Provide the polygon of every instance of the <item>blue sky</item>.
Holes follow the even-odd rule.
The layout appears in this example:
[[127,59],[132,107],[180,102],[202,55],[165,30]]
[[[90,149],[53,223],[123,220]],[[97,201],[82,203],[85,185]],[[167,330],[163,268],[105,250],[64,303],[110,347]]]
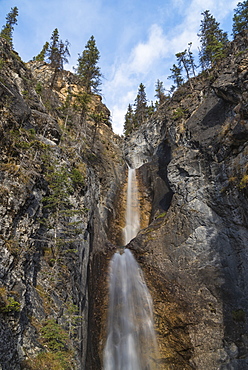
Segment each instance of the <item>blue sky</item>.
[[5,17],[12,7],[17,6],[19,11],[18,21],[13,34],[14,47],[24,62],[28,61],[38,54],[45,42],[49,41],[53,30],[58,27],[60,37],[64,42],[67,38],[71,45],[70,50],[71,56],[64,69],[72,70],[77,63],[78,54],[81,54],[89,38],[94,35],[100,54],[99,65],[104,76],[102,87],[103,101],[111,111],[113,128],[116,133],[121,134],[123,129],[124,117],[129,103],[133,103],[137,93],[138,87],[141,82],[145,85],[148,101],[155,101],[154,92],[157,79],[163,81],[165,87],[169,89],[172,83],[167,77],[170,73],[170,69],[175,61],[175,53],[182,51],[186,48],[188,43],[192,42],[192,50],[197,57],[199,42],[197,35],[202,17],[201,12],[208,9],[220,24],[221,28],[228,33],[231,40],[231,34],[233,11],[239,1],[227,0],[95,0],[0,0],[0,26],[5,25]]

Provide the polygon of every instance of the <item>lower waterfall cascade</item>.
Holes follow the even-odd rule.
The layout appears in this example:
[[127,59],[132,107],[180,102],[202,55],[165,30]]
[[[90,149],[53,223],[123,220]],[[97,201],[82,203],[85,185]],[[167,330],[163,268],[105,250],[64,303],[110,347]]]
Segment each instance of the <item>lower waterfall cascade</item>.
[[[109,292],[107,339],[104,351],[104,370],[147,370],[156,369],[157,346],[153,320],[153,306],[152,299],[145,282],[142,271],[139,266],[130,250],[125,248],[123,253],[116,252],[112,258],[110,263]],[[129,168],[128,173],[127,202],[126,200],[126,225],[123,230],[124,234],[125,246],[138,234],[140,226],[140,221],[138,198],[138,190],[135,169]]]

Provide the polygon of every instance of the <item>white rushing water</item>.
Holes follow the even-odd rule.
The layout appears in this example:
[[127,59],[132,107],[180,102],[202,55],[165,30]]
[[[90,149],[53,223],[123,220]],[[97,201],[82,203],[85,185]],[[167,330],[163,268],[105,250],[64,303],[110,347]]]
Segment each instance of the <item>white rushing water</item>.
[[128,179],[127,192],[126,209],[125,222],[125,226],[123,230],[124,234],[124,241],[126,245],[135,237],[140,229],[140,214],[139,210],[138,189],[135,169],[129,168],[128,171]]
[[[130,250],[125,249],[123,253],[115,253],[111,261],[110,266],[109,299],[108,316],[107,339],[104,351],[104,370],[147,370],[156,369],[155,364],[156,354],[157,348],[153,322],[153,313],[152,300],[150,294],[143,278],[143,274]],[[129,169],[127,196],[126,225],[124,229],[125,241],[127,243],[136,236],[140,226],[139,219],[138,194],[136,181],[135,170]]]

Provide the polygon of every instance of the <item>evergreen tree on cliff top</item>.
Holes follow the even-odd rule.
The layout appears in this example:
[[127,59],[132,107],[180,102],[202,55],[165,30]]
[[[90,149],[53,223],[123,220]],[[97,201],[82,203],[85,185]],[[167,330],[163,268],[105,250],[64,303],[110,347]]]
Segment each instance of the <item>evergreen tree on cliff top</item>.
[[44,61],[48,50],[49,48],[49,42],[46,42],[43,47],[40,53],[35,57],[34,56],[34,60],[39,61]]
[[208,9],[202,13],[203,17],[200,27],[200,32],[198,35],[200,38],[201,45],[200,54],[200,61],[202,69],[206,69],[212,66],[225,57],[226,53],[227,44],[228,42],[227,33],[222,31],[219,27],[219,24],[214,17],[210,13]]
[[245,1],[241,3],[240,1],[237,5],[237,8],[233,11],[235,11],[233,19],[233,35],[236,36],[236,35],[244,30],[248,29],[248,0]]
[[70,56],[69,49],[69,42],[66,40],[64,43],[63,41],[59,39],[59,32],[57,28],[56,27],[52,34],[51,39],[49,46],[47,46],[47,42],[43,47],[42,51],[40,54],[43,52],[49,62],[54,69],[54,71],[51,82],[50,88],[52,89],[55,84],[58,73],[63,70],[63,67],[64,63],[68,63],[68,61],[67,57]]
[[166,78],[168,79],[172,79],[174,83],[175,83],[177,88],[183,84],[184,80],[182,76],[182,67],[177,65],[173,64],[172,68],[170,68],[170,70],[172,73],[171,75]]
[[61,70],[63,70],[64,63],[68,63],[68,59],[66,59],[70,56],[69,47],[69,43],[67,39],[64,43],[63,41],[59,39],[59,32],[57,28],[55,28],[50,39],[50,43],[48,42],[45,43],[40,53],[35,57],[34,56],[34,60],[39,61],[48,61],[55,70],[57,72]]
[[159,104],[161,104],[166,100],[165,89],[163,85],[163,82],[158,79],[157,80],[155,86],[155,97],[157,97],[159,101]]
[[126,136],[130,134],[133,130],[134,124],[134,114],[133,109],[131,104],[128,105],[127,113],[125,114],[124,131],[124,135]]
[[95,39],[92,35],[85,47],[85,49],[79,57],[78,60],[78,64],[75,70],[77,75],[81,78],[82,82],[86,88],[87,93],[92,93],[90,92],[99,93],[100,91],[99,87],[101,84],[101,80],[102,74],[101,74],[99,66],[97,66],[100,56],[99,50],[97,49]]
[[69,43],[67,39],[64,43],[63,41],[59,39],[59,32],[57,28],[56,27],[52,34],[50,39],[50,43],[48,42],[45,43],[40,53],[35,57],[34,56],[34,60],[39,61],[45,61],[45,60],[50,63],[53,68],[57,71],[63,70],[64,63],[68,63],[68,59],[66,59],[70,56],[69,47]]
[[[68,59],[66,58],[70,56],[69,49],[69,43],[67,39],[64,43],[63,41],[59,39],[59,32],[57,28],[53,31],[51,38],[51,41],[47,51],[47,58],[50,62],[51,66],[55,68],[58,71],[63,70],[63,67],[64,63],[68,63]],[[46,44],[45,44],[43,48],[44,48]]]
[[12,49],[13,47],[13,35],[14,25],[18,24],[17,23],[18,9],[19,8],[15,7],[10,9],[12,10],[7,14],[6,19],[6,23],[4,27],[3,25],[0,35],[0,37],[4,38],[10,45]]
[[135,105],[134,120],[134,125],[138,127],[139,126],[145,121],[148,116],[147,98],[146,97],[145,86],[141,83],[138,90],[137,96],[135,100],[134,107]]

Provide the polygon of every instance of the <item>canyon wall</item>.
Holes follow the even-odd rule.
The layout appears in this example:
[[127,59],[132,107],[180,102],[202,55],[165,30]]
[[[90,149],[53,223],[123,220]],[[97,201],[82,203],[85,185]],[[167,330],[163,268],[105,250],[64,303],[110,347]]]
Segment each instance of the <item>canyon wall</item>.
[[179,88],[140,128],[124,139],[112,133],[109,112],[97,94],[88,96],[76,76],[63,70],[54,77],[55,72],[47,63],[37,62],[23,63],[18,56],[4,41],[0,40],[0,104],[1,114],[0,213],[1,219],[0,280],[0,368],[7,370],[50,368],[99,370],[102,366],[102,353],[106,338],[106,320],[108,300],[108,274],[109,262],[116,249],[123,246],[121,233],[124,223],[126,163],[136,168],[140,187],[142,230],[128,245],[141,267],[154,301],[154,317],[160,352],[157,369],[246,369],[248,364],[247,307],[247,279],[248,207],[247,194],[248,174],[247,170],[248,106],[248,40],[246,33],[231,43],[228,57],[212,69],[201,74]]
[[247,37],[238,39],[230,45],[230,54],[222,64],[208,72],[192,79],[193,89],[187,83],[174,94],[171,100],[162,105],[154,118],[126,139],[125,153],[128,161],[134,165],[144,163],[138,170],[152,197],[152,213],[149,227],[142,230],[129,246],[134,253],[144,272],[154,300],[155,319],[160,351],[159,369],[246,369],[248,365],[247,328],[247,289],[248,203],[247,199],[248,171],[248,149],[247,145],[248,129],[247,89],[248,85],[248,42]]
[[57,73],[48,65],[42,62],[31,62],[25,65],[16,53],[12,51],[4,40],[0,40],[0,55],[1,59],[0,82],[1,133],[0,137],[1,153],[0,176],[1,180],[0,189],[1,198],[0,213],[1,224],[0,275],[0,368],[4,370],[47,368],[74,369],[84,369],[89,341],[89,308],[92,304],[89,287],[94,279],[93,267],[95,250],[107,241],[108,225],[111,219],[115,218],[117,196],[125,175],[125,164],[122,158],[120,138],[113,133],[109,119],[110,113],[98,95],[86,94],[84,88],[72,73],[64,71]]

